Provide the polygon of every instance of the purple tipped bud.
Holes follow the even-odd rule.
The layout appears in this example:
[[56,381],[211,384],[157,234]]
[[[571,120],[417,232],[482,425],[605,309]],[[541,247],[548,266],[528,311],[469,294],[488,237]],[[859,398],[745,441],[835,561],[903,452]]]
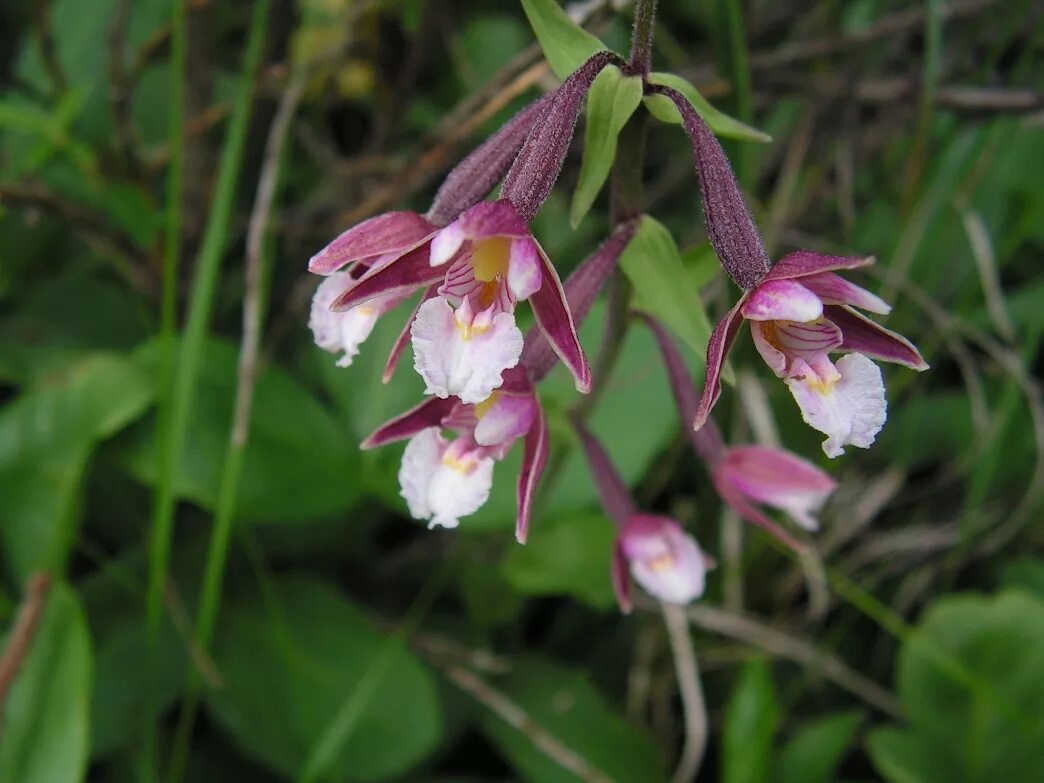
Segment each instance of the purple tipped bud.
[[622,611],[627,612],[631,609],[630,589],[626,575],[627,571],[652,597],[671,603],[686,604],[701,597],[705,587],[705,575],[712,562],[702,552],[694,538],[687,534],[676,521],[667,517],[648,515],[633,515],[621,530],[615,547],[613,568],[614,586]]
[[538,211],[551,191],[560,172],[574,132],[584,98],[594,80],[604,67],[610,64],[624,65],[623,60],[613,52],[603,51],[593,55],[571,75],[552,95],[552,99],[526,140],[506,177],[500,196],[513,202],[521,215],[528,223]]
[[653,85],[652,90],[669,98],[674,102],[682,116],[685,129],[692,143],[709,237],[723,267],[738,286],[745,290],[752,290],[770,269],[771,262],[723,149],[715,136],[684,95],[670,87]]
[[551,102],[553,95],[549,94],[531,103],[521,110],[483,143],[457,164],[447,176],[435,196],[427,216],[436,225],[446,225],[484,198],[505,174],[521,148],[535,123]]

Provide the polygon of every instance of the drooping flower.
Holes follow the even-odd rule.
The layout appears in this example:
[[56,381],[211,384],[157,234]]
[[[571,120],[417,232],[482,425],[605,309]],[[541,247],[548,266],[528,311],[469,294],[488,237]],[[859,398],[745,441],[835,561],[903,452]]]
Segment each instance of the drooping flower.
[[[786,383],[808,424],[828,436],[822,447],[830,458],[843,454],[845,445],[869,448],[886,420],[886,406],[881,372],[870,358],[901,364],[919,371],[928,366],[911,342],[858,313],[855,307],[886,314],[890,308],[880,298],[836,274],[836,270],[853,269],[873,262],[873,258],[851,258],[823,255],[809,251],[798,251],[779,260],[755,287],[747,292],[716,326],[708,343],[706,380],[693,425],[701,428],[721,392],[719,372],[744,320],[750,322],[756,348],[773,372]],[[834,364],[829,354],[837,352],[849,353]]]
[[687,604],[701,597],[704,593],[706,572],[712,562],[701,550],[694,538],[686,533],[676,521],[668,517],[640,514],[635,514],[621,527],[614,549],[612,570],[614,590],[622,610],[627,613],[631,607],[630,587],[628,574],[652,596],[666,602],[678,604]]
[[779,449],[753,445],[729,447],[723,457],[712,469],[713,482],[722,498],[746,517],[760,516],[761,512],[751,504],[762,504],[782,511],[797,524],[808,530],[818,529],[817,514],[836,487],[836,483],[829,475],[805,460],[789,452]]
[[[535,392],[525,372],[520,368],[506,373],[503,386],[479,404],[470,404],[454,397],[444,398],[434,397],[383,425],[363,442],[362,447],[367,449],[402,440],[408,440],[399,474],[401,492],[414,518],[428,521],[431,526],[456,527],[459,519],[477,511],[487,500],[492,483],[494,463],[502,459],[519,439],[524,439],[523,465],[518,480],[518,509],[516,536],[521,543],[526,537],[534,492],[547,460],[548,446],[546,423]],[[444,437],[443,431],[453,432],[453,440]]]
[[368,338],[380,316],[400,303],[403,297],[395,295],[377,298],[347,311],[337,312],[330,309],[332,302],[351,285],[350,273],[339,272],[322,279],[313,297],[310,313],[309,324],[316,345],[327,352],[341,355],[336,364],[341,367],[350,366],[362,343]]

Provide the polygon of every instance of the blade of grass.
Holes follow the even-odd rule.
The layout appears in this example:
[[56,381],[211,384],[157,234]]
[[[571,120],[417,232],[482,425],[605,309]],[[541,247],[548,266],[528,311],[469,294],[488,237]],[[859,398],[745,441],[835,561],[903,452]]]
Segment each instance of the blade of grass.
[[[752,125],[752,110],[749,54],[747,45],[741,0],[724,0],[730,60],[730,73],[735,95],[735,115],[743,124]],[[741,142],[732,145],[732,152],[736,161],[736,170],[739,181],[745,188],[750,188],[752,173],[747,144]]]
[[[172,0],[170,107],[170,152],[166,196],[166,231],[164,249],[160,327],[161,357],[157,419],[157,479],[154,498],[150,548],[150,571],[157,574],[156,593],[153,597],[151,582],[146,607],[146,620],[150,662],[154,665],[158,651],[159,625],[163,587],[162,568],[169,558],[170,532],[173,510],[173,414],[172,406],[176,356],[177,285],[181,248],[184,128],[184,103],[186,56],[186,17],[184,0]],[[145,721],[146,733],[144,748],[144,778],[155,780],[157,768],[155,733],[150,721]],[[149,676],[149,715],[155,714],[156,687]],[[155,672],[155,666],[150,665],[149,672]]]
[[[167,581],[174,524],[175,496],[174,485],[184,443],[186,428],[191,418],[204,344],[209,327],[222,256],[227,243],[236,184],[241,166],[253,94],[253,76],[260,61],[270,0],[262,0],[254,6],[243,64],[242,81],[223,145],[213,202],[196,266],[185,329],[164,406],[167,410],[158,442],[159,458],[150,550],[149,582],[146,602],[150,648],[156,648],[164,588]],[[177,136],[181,133],[180,110],[174,110],[179,120],[175,130],[180,159],[182,140]],[[166,336],[168,355],[173,354],[173,328]],[[164,305],[173,311],[173,303],[166,300],[174,293],[166,291]],[[176,268],[165,270],[165,275],[176,276]],[[169,247],[176,248],[176,240],[168,238]],[[182,27],[184,9],[178,4]],[[177,184],[180,197],[180,172]]]

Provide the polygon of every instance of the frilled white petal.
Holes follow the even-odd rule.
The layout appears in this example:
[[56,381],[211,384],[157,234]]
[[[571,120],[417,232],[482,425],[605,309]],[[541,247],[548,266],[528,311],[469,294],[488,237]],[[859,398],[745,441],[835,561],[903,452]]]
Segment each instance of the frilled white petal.
[[482,454],[481,450],[464,451],[455,447],[459,441],[451,444],[441,436],[438,428],[428,428],[414,436],[407,445],[399,472],[400,489],[414,518],[429,521],[429,526],[457,527],[460,517],[475,513],[488,499],[492,483],[493,459]]
[[470,317],[467,299],[456,313],[445,299],[438,297],[421,304],[411,328],[416,370],[426,382],[426,393],[440,397],[457,396],[463,403],[480,403],[503,383],[502,372],[517,365],[524,339],[515,322],[513,314],[504,312],[493,315],[488,311]]
[[384,302],[375,300],[342,312],[332,312],[329,305],[351,284],[347,274],[336,274],[324,279],[317,289],[312,301],[309,323],[316,344],[322,349],[331,353],[344,353],[336,365],[343,367],[349,366],[359,351],[359,347],[370,335],[383,308]]
[[805,422],[829,437],[823,442],[823,451],[832,458],[844,453],[845,444],[868,449],[886,420],[886,406],[884,385],[880,369],[868,357],[853,353],[843,357],[835,364],[839,378],[824,380],[801,360],[796,360],[792,376],[786,382],[800,409]]
[[406,501],[411,515],[416,519],[426,520],[431,517],[432,511],[429,499],[429,491],[432,480],[440,465],[448,443],[439,433],[439,428],[433,427],[422,431],[409,440],[404,452],[398,476],[402,496]]

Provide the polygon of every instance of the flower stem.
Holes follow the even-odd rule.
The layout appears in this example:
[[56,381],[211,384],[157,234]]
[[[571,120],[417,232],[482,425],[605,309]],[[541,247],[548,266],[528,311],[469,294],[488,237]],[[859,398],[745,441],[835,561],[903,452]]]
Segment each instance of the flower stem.
[[634,12],[634,23],[629,68],[630,73],[644,75],[651,71],[651,57],[654,34],[656,6],[656,0],[637,0]]

